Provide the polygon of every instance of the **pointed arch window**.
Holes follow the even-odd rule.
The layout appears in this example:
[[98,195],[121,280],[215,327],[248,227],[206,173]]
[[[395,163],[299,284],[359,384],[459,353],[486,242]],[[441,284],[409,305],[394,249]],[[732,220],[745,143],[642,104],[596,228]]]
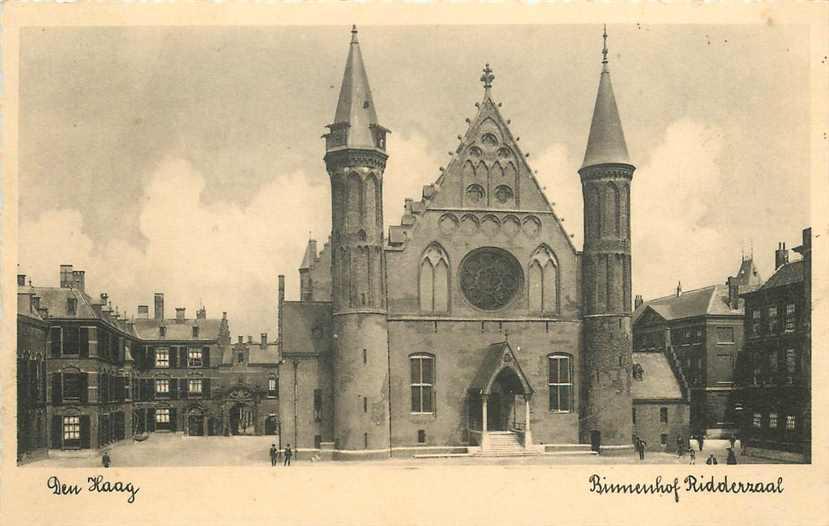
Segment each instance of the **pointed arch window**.
[[613,233],[618,238],[621,234],[621,198],[619,188],[614,184],[610,184],[610,191],[611,197],[609,201],[611,208],[609,221],[611,222],[613,229]]
[[437,244],[432,244],[426,249],[421,260],[419,282],[420,312],[446,313],[449,309],[449,261],[446,252]]
[[559,313],[559,295],[559,274],[558,263],[554,254],[548,246],[539,246],[531,257],[529,265],[528,293],[530,311],[537,313]]

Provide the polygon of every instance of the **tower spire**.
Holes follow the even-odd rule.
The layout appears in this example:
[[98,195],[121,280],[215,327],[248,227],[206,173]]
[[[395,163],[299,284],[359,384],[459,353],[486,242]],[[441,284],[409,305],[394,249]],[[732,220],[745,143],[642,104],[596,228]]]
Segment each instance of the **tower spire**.
[[608,54],[606,25],[603,32],[602,67],[599,84],[589,136],[582,168],[603,164],[630,164],[627,148],[609,73],[607,55]]

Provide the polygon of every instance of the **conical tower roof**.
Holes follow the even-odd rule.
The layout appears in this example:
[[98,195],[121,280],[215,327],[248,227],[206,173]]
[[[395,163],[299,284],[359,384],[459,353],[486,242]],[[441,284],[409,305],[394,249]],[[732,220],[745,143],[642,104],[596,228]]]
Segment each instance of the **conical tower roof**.
[[348,124],[347,140],[345,146],[349,148],[359,147],[375,148],[371,127],[378,126],[378,120],[364,63],[359,44],[357,28],[353,25],[350,47],[332,128]]
[[606,41],[607,35],[605,30],[604,36],[605,42],[603,53],[602,69],[586,151],[582,168],[596,165],[614,163],[631,164],[616,103],[609,71],[607,64],[607,50]]
[[314,239],[309,239],[303,259],[299,268],[301,270],[311,269],[314,265],[317,258],[317,241]]

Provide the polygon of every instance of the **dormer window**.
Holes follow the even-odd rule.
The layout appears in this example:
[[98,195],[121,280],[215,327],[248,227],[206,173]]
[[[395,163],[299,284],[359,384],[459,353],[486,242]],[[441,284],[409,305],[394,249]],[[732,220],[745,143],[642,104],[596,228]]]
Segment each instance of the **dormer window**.
[[67,311],[68,315],[73,316],[77,315],[77,299],[73,297],[69,297],[71,298],[67,298]]
[[198,338],[199,336],[199,327],[197,326],[193,326],[192,329],[192,337],[194,338]]
[[161,338],[165,338],[166,336],[166,326],[160,326],[159,329],[159,335]]

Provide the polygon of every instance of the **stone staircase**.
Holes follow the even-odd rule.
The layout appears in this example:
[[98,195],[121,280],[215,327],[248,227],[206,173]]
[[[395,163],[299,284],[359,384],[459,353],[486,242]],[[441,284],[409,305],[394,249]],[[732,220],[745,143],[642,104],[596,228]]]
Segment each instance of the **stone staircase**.
[[487,433],[487,444],[486,448],[481,448],[476,456],[487,457],[507,457],[530,456],[538,456],[543,453],[535,449],[525,449],[519,438],[518,434],[510,431],[496,431]]

